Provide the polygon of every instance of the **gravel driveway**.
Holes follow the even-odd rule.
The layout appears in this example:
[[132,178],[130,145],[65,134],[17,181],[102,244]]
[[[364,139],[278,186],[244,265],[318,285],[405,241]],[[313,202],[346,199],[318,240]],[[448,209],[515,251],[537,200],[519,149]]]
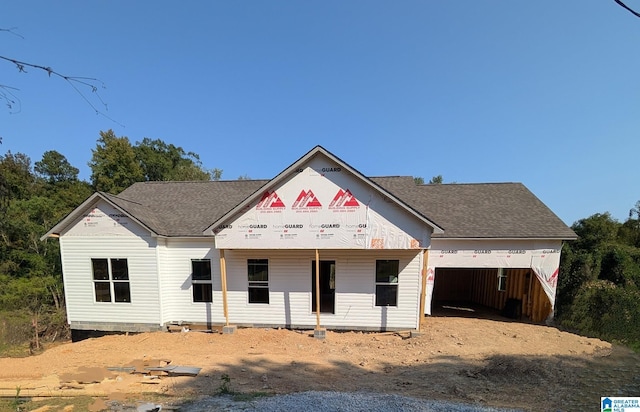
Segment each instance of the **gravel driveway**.
[[497,411],[504,412],[517,410],[507,409],[486,408],[479,406],[446,402],[425,400],[395,395],[359,393],[323,392],[311,391],[298,393],[261,398],[248,402],[242,402],[234,401],[232,396],[208,397],[180,407],[180,412],[231,411],[254,411],[265,412],[288,411],[308,411],[317,410],[350,412],[363,411],[408,411],[467,412],[486,412]]

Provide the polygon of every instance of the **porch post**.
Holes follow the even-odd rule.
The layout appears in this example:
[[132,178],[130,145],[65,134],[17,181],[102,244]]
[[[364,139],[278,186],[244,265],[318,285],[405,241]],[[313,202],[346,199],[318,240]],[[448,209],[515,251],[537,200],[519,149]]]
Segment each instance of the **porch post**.
[[315,263],[316,266],[315,269],[316,301],[316,330],[320,330],[320,301],[321,303],[320,294],[320,268],[319,255],[319,251],[317,248],[315,251],[316,256]]
[[326,329],[322,329],[320,326],[320,304],[321,300],[320,295],[321,292],[320,287],[320,271],[319,250],[317,249],[315,250],[316,264],[315,269],[316,301],[316,327],[314,331],[314,337],[318,339],[325,339],[326,335]]
[[225,318],[225,325],[223,328],[223,333],[230,334],[235,333],[235,327],[231,327],[229,324],[228,308],[227,297],[227,291],[226,268],[226,263],[224,251],[223,249],[220,249],[220,264],[221,282],[223,302],[223,311]]
[[428,249],[423,249],[423,265],[421,273],[422,273],[421,286],[422,284],[420,299],[419,320],[418,329],[421,330],[423,325],[423,321],[425,317],[426,295],[428,268]]

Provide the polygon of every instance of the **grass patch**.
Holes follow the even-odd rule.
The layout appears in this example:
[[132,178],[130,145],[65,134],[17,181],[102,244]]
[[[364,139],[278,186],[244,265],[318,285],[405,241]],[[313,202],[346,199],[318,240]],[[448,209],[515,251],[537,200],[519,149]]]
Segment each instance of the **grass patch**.
[[0,411],[8,411],[23,412],[30,411],[48,406],[51,412],[58,411],[62,411],[65,407],[72,406],[74,411],[88,411],[90,405],[94,402],[93,398],[86,396],[81,397],[67,398],[52,398],[32,400],[28,398],[10,399],[4,398],[0,398]]
[[69,340],[70,335],[64,311],[63,309],[41,314],[40,322],[38,330],[39,343],[40,347],[36,348],[31,316],[28,312],[21,310],[7,311],[0,310],[0,358],[5,357],[25,357],[37,354],[43,351],[47,348]]
[[250,392],[246,393],[237,392],[233,394],[233,400],[239,402],[249,402],[260,398],[273,396],[273,394],[267,392],[258,391],[254,392]]
[[258,391],[254,392],[238,392],[230,388],[231,381],[231,377],[226,373],[221,375],[220,380],[220,384],[217,390],[217,395],[231,395],[234,401],[244,402],[248,402],[262,397],[271,396],[271,394],[267,392]]
[[[0,398],[0,411],[25,412],[47,407],[49,412],[60,412],[67,410],[78,412],[91,410],[90,408],[99,398],[95,398],[88,396],[79,396],[77,397],[54,397],[45,399],[41,398],[32,399],[28,398]],[[150,392],[150,393],[129,394],[125,400],[115,400],[125,410],[135,410],[136,405],[142,398],[146,402],[169,404],[175,401],[175,397]],[[112,401],[107,398],[100,398],[108,403]]]
[[0,358],[5,357],[17,358],[30,356],[29,343],[14,343],[0,342]]
[[221,394],[233,394],[233,391],[231,390],[229,384],[230,386],[231,379],[228,374],[222,374],[220,381],[221,382],[218,388],[218,393]]

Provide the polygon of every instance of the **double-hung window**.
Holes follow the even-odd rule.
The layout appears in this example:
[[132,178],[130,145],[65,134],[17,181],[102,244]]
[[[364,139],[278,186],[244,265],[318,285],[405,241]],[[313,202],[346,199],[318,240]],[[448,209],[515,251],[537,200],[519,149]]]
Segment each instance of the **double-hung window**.
[[376,293],[375,306],[397,306],[398,287],[399,265],[399,260],[376,260],[376,276],[375,283]]
[[131,298],[127,259],[120,259],[114,258],[108,259],[101,258],[97,259],[91,259],[94,285],[95,297],[96,302],[118,302],[131,303]]
[[192,267],[192,280],[193,302],[212,302],[212,284],[211,261],[210,259],[195,259],[191,261]]
[[269,303],[269,290],[268,267],[268,259],[248,259],[248,303]]

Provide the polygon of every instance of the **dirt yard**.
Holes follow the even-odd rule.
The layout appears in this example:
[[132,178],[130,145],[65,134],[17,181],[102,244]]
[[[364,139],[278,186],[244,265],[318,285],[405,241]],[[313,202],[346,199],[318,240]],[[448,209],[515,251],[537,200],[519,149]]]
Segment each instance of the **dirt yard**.
[[[410,338],[408,333],[327,332],[326,340],[314,339],[312,332],[269,329],[240,329],[233,335],[197,332],[152,333],[109,336],[56,346],[33,358],[0,358],[0,394],[14,397],[19,386],[21,396],[39,395],[51,397],[87,394],[97,398],[92,410],[100,410],[108,400],[127,398],[142,401],[153,392],[185,399],[216,393],[226,384],[230,391],[247,393],[262,392],[277,394],[313,390],[356,391],[399,394],[420,398],[452,401],[536,411],[561,410],[572,411],[597,410],[601,396],[640,396],[640,355],[605,342],[560,331],[552,327],[507,321],[453,317],[432,317],[427,319],[421,336]],[[162,376],[154,378],[141,374],[106,369],[161,365],[170,360],[169,365],[203,368],[196,376]]]

